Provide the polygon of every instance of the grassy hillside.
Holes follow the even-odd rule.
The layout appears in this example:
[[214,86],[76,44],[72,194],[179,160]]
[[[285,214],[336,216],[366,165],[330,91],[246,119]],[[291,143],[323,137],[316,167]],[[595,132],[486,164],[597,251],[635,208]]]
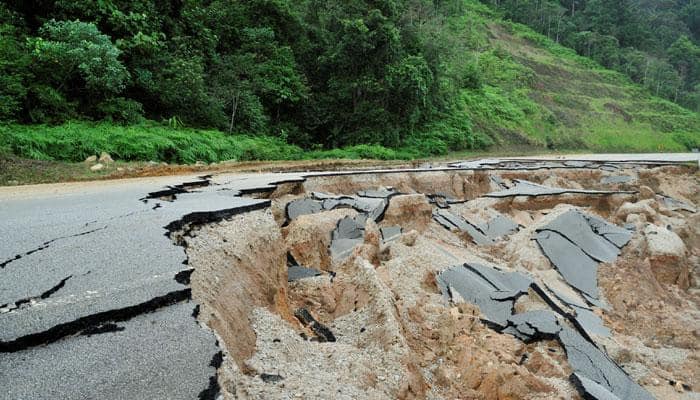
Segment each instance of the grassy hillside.
[[585,148],[597,151],[681,151],[700,146],[700,115],[670,102],[653,96],[621,74],[604,68],[587,58],[578,56],[573,50],[560,46],[525,26],[499,20],[492,11],[475,1],[468,1],[470,11],[467,17],[453,23],[455,29],[469,28],[469,34],[478,36],[470,57],[483,73],[484,85],[479,89],[463,89],[460,94],[464,112],[471,118],[476,129],[489,134],[501,143],[528,143],[533,145],[568,149]]

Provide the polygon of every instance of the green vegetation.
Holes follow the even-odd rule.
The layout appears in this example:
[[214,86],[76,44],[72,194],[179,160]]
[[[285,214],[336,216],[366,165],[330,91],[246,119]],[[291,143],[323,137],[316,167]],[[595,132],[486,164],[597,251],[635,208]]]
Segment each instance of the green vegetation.
[[[243,1],[221,0],[8,0],[0,3],[0,150],[31,159],[75,162],[103,151],[122,161],[210,162],[226,160],[289,160],[333,158],[407,159],[510,146],[557,149],[589,149],[599,151],[679,151],[699,147],[700,119],[696,105],[700,63],[692,5],[681,0],[669,0],[668,17],[685,24],[678,34],[664,31],[663,45],[630,40],[630,20],[605,21],[599,8],[613,2],[632,15],[648,8],[642,0],[615,2],[572,0],[507,1],[449,0],[249,0]],[[582,19],[597,10],[588,36],[582,34]],[[622,51],[637,63],[622,62]],[[626,44],[615,48],[608,36]]]
[[549,39],[573,49],[603,66],[626,74],[635,82],[647,88],[656,95],[671,100],[696,111],[700,111],[700,16],[700,2],[684,0],[617,0],[613,1],[597,0],[481,0],[490,5],[507,19],[526,24]]

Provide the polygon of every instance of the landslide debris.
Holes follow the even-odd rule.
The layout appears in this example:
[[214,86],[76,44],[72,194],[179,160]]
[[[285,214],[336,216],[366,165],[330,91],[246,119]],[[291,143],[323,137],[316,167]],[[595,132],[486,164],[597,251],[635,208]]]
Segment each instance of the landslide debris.
[[[700,197],[700,183],[693,168],[649,162],[608,163],[551,161],[540,163],[489,161],[462,163],[440,171],[354,174],[309,177],[292,190],[270,190],[268,210],[255,210],[194,229],[186,238],[193,297],[202,305],[197,319],[217,332],[224,355],[217,378],[224,398],[393,399],[577,399],[692,399],[700,393],[700,315],[697,279],[700,257],[696,208]],[[670,190],[673,179],[684,182],[684,188]]]

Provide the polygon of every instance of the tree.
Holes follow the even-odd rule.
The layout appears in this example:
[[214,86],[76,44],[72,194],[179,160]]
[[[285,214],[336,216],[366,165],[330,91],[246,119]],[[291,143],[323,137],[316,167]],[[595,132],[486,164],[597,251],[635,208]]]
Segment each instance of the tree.
[[121,53],[107,35],[101,34],[94,24],[77,21],[57,21],[53,20],[46,23],[39,31],[41,36],[32,41],[32,54],[38,69],[47,73],[46,78],[59,85],[60,90],[73,91],[89,90],[92,95],[101,95],[105,93],[119,93],[124,87],[129,74],[118,58]]
[[0,26],[0,121],[5,120],[14,120],[18,119],[27,95],[27,88],[26,84],[29,79],[28,69],[30,64],[30,59],[27,50],[18,33],[15,27],[7,23],[2,23]]

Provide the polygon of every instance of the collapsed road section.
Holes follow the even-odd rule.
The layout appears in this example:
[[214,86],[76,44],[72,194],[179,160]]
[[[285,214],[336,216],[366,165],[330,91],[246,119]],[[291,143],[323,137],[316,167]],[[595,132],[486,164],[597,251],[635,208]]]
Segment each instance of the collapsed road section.
[[[690,399],[697,395],[699,318],[697,291],[700,186],[696,167],[665,160],[485,160],[419,169],[164,178],[161,184],[130,184],[118,189],[3,201],[4,233],[18,238],[0,245],[2,283],[0,294],[0,383],[9,389],[0,398],[306,398],[315,399],[504,398]],[[59,210],[63,218],[51,221],[41,210]]]

